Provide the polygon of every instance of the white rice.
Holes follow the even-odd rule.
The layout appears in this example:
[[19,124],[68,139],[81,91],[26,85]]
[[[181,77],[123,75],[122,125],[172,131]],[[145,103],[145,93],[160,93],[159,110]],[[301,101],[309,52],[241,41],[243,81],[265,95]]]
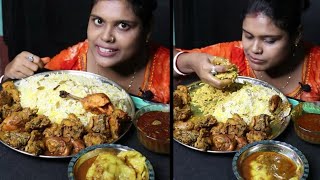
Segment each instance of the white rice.
[[191,103],[195,106],[197,106],[204,115],[212,114],[219,122],[226,122],[228,118],[232,118],[232,115],[236,113],[240,115],[247,124],[251,123],[252,117],[262,114],[273,116],[268,109],[269,105],[269,100],[273,95],[277,94],[277,92],[269,88],[263,86],[251,84],[247,84],[243,86],[240,90],[233,92],[223,92],[212,87],[206,84],[190,94],[191,96]]
[[126,92],[108,83],[104,83],[99,80],[82,76],[78,76],[70,74],[53,74],[47,75],[40,75],[31,77],[21,80],[17,87],[20,92],[21,106],[24,107],[28,107],[34,109],[38,109],[38,114],[46,115],[52,122],[59,123],[71,113],[75,114],[85,126],[88,122],[88,121],[94,114],[85,111],[80,101],[67,98],[60,98],[59,93],[62,89],[74,95],[82,98],[89,94],[96,93],[105,93],[116,107],[121,109],[127,113],[127,110],[124,102],[127,97]]

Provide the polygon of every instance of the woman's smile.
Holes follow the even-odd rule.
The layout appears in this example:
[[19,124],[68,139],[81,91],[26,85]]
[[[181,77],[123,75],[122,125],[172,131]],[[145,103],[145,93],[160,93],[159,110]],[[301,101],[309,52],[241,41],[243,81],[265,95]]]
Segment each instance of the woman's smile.
[[100,56],[105,57],[112,57],[116,55],[119,51],[119,49],[113,48],[107,48],[99,46],[96,46],[97,52]]

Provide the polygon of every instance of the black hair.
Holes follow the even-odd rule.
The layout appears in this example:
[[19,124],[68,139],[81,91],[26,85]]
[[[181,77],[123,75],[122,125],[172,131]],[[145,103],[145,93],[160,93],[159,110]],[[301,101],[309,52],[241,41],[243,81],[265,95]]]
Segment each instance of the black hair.
[[[132,6],[133,11],[137,17],[141,19],[143,26],[144,27],[149,29],[151,27],[153,16],[153,12],[157,7],[157,0],[127,0]],[[100,0],[92,0],[92,8],[96,3]]]
[[245,15],[253,13],[262,13],[272,19],[276,26],[285,31],[291,36],[296,34],[299,27],[301,23],[301,18],[302,14],[310,5],[310,4],[309,0],[249,0],[247,8],[244,12],[242,16],[242,20],[244,19]]

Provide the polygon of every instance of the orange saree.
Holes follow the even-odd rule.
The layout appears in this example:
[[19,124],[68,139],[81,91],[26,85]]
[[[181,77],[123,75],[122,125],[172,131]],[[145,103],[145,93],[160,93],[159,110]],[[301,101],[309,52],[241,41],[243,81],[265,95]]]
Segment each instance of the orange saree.
[[[151,47],[151,55],[144,74],[144,79],[141,88],[143,91],[150,90],[154,95],[153,101],[164,103],[169,103],[170,99],[170,93],[169,89],[170,85],[170,53],[168,48],[160,46],[155,45]],[[62,51],[58,54],[52,58],[42,58],[46,61],[49,61],[45,66],[46,69],[53,70],[77,70],[86,71],[87,58],[88,42],[84,41],[77,44]],[[143,95],[140,92],[139,96]]]
[[[309,92],[302,91],[300,85],[298,84],[296,89],[292,92],[286,95],[290,97],[306,101],[320,101],[320,47],[318,46],[307,45],[310,50],[305,56],[302,77],[302,84],[307,84],[311,87],[311,91]],[[248,61],[246,60],[244,52],[242,46],[241,41],[236,41],[232,42],[220,43],[202,48],[194,49],[187,52],[199,52],[211,54],[211,55],[223,57],[228,59],[238,67],[239,71],[239,75],[251,77],[256,78],[256,77],[249,65]]]

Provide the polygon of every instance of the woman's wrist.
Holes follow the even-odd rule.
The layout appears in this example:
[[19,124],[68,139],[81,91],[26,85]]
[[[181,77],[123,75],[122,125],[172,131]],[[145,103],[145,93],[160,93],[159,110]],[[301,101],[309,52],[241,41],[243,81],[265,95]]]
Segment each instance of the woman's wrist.
[[182,72],[181,71],[178,67],[178,60],[180,55],[184,53],[185,53],[187,52],[179,51],[181,52],[177,52],[173,59],[173,65],[174,71],[178,74],[183,76],[188,75],[186,73]]
[[1,84],[3,80],[4,82],[4,76],[3,74],[0,78],[0,82]]

